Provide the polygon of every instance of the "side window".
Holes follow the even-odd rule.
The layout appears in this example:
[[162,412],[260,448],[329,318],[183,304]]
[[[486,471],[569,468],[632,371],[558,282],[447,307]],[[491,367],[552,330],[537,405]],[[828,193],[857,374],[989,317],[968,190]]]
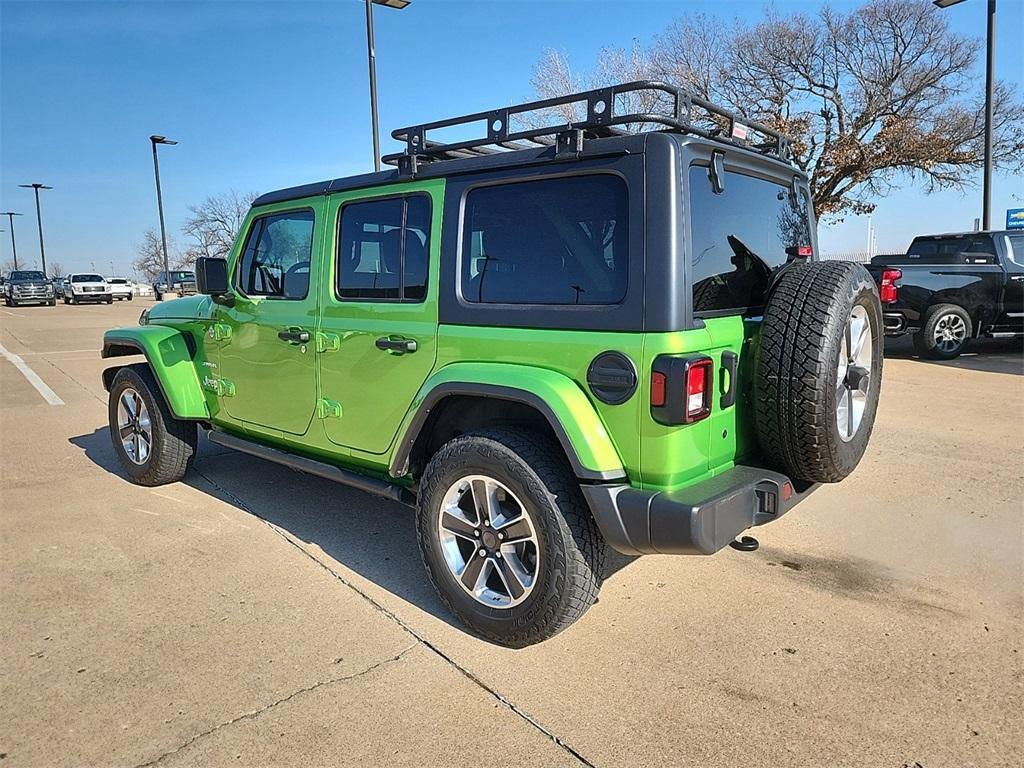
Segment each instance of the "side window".
[[314,224],[313,210],[304,209],[260,217],[253,222],[236,272],[236,286],[244,295],[274,297],[284,299],[302,299],[307,296]]
[[811,245],[806,196],[794,207],[788,188],[781,184],[734,172],[727,172],[723,192],[716,195],[709,184],[707,167],[694,165],[689,170],[689,216],[691,231],[691,274],[694,312],[711,313],[741,313],[764,306],[764,294],[774,271],[796,255],[797,249]]
[[421,302],[426,296],[431,207],[429,197],[421,193],[408,196],[344,204],[341,210],[338,241],[337,296],[342,299]]
[[1014,234],[1005,236],[1005,241],[1007,249],[1007,254],[1010,260],[1017,265],[1024,267],[1024,234]]
[[601,174],[524,182],[475,188],[466,195],[461,272],[461,296],[470,303],[561,305],[604,305],[618,303],[626,296],[628,257],[627,186],[619,176]]

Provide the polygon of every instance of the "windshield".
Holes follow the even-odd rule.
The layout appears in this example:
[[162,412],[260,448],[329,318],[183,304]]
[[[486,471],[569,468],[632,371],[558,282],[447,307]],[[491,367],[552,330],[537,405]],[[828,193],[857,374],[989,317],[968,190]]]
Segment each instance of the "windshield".
[[46,280],[45,276],[41,271],[31,270],[21,270],[10,272],[9,279],[13,281],[18,280]]
[[95,274],[78,274],[72,276],[71,281],[75,283],[86,282],[105,282],[103,277]]

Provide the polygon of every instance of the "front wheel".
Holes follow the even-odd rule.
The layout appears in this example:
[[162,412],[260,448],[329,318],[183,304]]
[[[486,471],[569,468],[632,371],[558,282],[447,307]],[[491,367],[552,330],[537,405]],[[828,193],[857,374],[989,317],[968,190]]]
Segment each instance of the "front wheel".
[[197,444],[196,423],[174,419],[152,373],[145,365],[124,367],[117,372],[111,384],[108,405],[108,422],[115,453],[123,469],[134,483],[146,486],[155,486],[175,482],[183,478],[191,465]]
[[943,304],[930,308],[926,314],[923,326],[914,336],[914,347],[918,355],[924,358],[943,360],[950,360],[959,356],[967,346],[972,334],[972,322],[969,314],[960,306],[949,304]]
[[133,294],[132,296],[131,294],[126,297],[128,301],[132,301],[133,299]]
[[430,461],[421,480],[418,509],[418,542],[428,574],[441,598],[457,617],[481,636],[499,645],[520,648],[548,639],[578,620],[596,600],[601,582],[605,545],[564,456],[552,445],[538,436],[515,430],[497,429],[463,435],[445,444]]

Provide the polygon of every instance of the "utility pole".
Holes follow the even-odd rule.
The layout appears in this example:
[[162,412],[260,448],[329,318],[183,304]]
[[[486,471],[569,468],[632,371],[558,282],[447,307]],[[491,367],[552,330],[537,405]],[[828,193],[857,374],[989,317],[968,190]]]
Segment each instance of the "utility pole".
[[18,264],[16,246],[15,230],[13,217],[23,215],[20,213],[9,211],[1,213],[0,215],[4,215],[8,216],[9,220],[14,269],[18,270]]
[[175,145],[179,142],[157,135],[152,135],[150,138],[152,149],[157,196],[164,268],[164,279],[167,284],[167,291],[171,288],[167,243],[159,171],[157,148],[157,144]]
[[372,6],[375,4],[400,10],[408,6],[411,0],[365,0],[369,80],[370,95],[374,170],[379,172],[381,168],[380,161],[379,134],[376,84],[374,31]]
[[41,210],[39,193],[41,189],[49,190],[53,187],[38,183],[22,184],[18,187],[34,189],[36,206],[40,248],[40,254],[43,274],[46,275],[46,266],[42,224],[41,219]]

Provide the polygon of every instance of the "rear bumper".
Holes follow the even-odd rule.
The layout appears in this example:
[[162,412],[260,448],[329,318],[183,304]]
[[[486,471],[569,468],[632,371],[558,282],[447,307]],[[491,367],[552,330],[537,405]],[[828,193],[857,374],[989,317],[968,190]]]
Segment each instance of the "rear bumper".
[[[787,512],[815,489],[817,485],[799,484],[783,474],[757,467],[740,465],[712,478],[687,488],[671,492],[638,489],[628,485],[583,485],[582,489],[607,544],[627,555],[655,554],[713,554],[731,542],[746,529],[773,521]],[[791,491],[785,499],[787,485]]]

